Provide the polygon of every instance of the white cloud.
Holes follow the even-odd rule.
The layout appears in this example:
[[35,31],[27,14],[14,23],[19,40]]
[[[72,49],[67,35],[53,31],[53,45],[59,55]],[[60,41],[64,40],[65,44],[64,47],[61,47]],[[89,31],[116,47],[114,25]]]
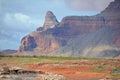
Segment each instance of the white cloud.
[[43,25],[43,20],[32,18],[30,16],[20,13],[11,14],[13,13],[9,14],[11,13],[7,13],[6,15],[5,13],[4,19],[4,23],[7,27],[6,28],[17,30],[22,31],[22,30],[25,31],[23,30],[32,31],[36,29],[36,28]]
[[30,21],[30,17],[21,13],[17,13],[15,14],[14,15],[15,19],[16,19],[24,23],[28,23]]
[[113,0],[65,0],[65,2],[69,8],[73,9],[74,10],[87,11],[101,11],[105,9],[111,1],[115,1]]

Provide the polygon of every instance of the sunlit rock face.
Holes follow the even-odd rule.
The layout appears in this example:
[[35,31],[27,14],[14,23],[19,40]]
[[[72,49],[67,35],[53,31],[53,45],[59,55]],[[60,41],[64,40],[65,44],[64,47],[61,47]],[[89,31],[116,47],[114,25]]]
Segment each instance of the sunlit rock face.
[[120,0],[116,0],[113,2],[111,2],[109,6],[103,11],[101,13],[94,16],[70,16],[64,17],[60,23],[57,20],[54,14],[50,11],[47,12],[45,17],[45,21],[43,27],[41,27],[37,28],[37,30],[31,33],[22,39],[21,44],[21,45],[18,51],[20,52],[29,51],[39,51],[40,54],[48,53],[52,53],[56,55],[56,54],[60,55],[62,53],[66,55],[73,56],[93,57],[114,57],[120,55],[120,14]]
[[54,14],[50,11],[49,11],[46,13],[45,20],[43,27],[39,27],[36,31],[32,32],[28,35],[23,38],[21,42],[21,44],[19,48],[18,52],[31,51],[39,51],[41,53],[48,53],[53,51],[59,48],[59,44],[60,46],[59,42],[56,41],[55,37],[51,34],[46,33],[48,29],[51,29],[57,27],[58,23],[58,22]]

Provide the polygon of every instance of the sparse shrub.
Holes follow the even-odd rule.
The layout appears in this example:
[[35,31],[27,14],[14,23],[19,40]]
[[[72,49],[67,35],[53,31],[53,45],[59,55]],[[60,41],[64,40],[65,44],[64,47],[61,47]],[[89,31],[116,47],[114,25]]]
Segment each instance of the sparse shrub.
[[37,56],[35,55],[31,56],[34,58],[37,58]]
[[94,72],[100,72],[104,71],[104,67],[100,65],[101,66],[99,66],[92,71]]
[[115,68],[111,74],[113,76],[120,75],[120,68],[116,67],[118,68]]

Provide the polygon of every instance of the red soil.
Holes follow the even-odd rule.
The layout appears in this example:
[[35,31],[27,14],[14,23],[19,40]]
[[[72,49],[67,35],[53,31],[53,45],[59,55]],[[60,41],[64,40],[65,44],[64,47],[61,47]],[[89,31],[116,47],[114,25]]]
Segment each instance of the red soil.
[[88,69],[86,68],[57,68],[54,67],[50,68],[39,68],[36,70],[41,70],[55,73],[60,74],[68,78],[69,79],[80,79],[80,78],[84,79],[89,78],[87,79],[94,78],[105,78],[107,74],[108,73],[103,73],[89,72],[90,71],[87,72]]
[[[93,70],[93,67],[92,67],[87,64],[88,65],[84,64],[84,66],[79,66],[79,64],[75,63],[77,64],[73,63],[69,63],[68,65],[68,63],[64,64],[66,63],[62,64],[64,63],[58,65],[43,63],[41,64],[29,64],[28,67],[34,69],[34,70],[38,70],[50,72],[60,74],[64,76],[69,80],[78,80],[82,79],[80,80],[93,79],[97,79],[106,78],[108,73],[108,72],[103,71],[105,72],[93,72],[90,70]],[[71,65],[73,66],[70,66]]]

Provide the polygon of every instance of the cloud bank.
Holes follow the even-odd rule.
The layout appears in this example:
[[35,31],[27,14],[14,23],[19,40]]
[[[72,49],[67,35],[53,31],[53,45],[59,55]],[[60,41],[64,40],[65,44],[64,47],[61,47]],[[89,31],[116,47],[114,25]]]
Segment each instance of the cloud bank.
[[105,9],[111,1],[115,1],[113,0],[65,0],[66,5],[71,9],[73,10],[84,11],[101,11]]

